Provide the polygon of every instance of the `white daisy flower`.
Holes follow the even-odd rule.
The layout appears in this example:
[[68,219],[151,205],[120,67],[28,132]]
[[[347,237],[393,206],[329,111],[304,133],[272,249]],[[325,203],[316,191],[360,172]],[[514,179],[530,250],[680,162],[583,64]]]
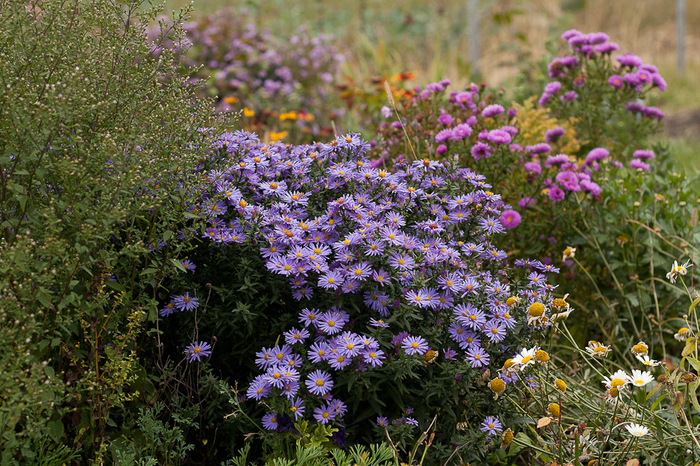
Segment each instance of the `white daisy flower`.
[[610,346],[603,345],[598,342],[594,340],[590,340],[585,350],[590,354],[594,356],[602,357],[606,357],[611,350]]
[[609,377],[604,377],[603,382],[608,389],[613,388],[621,389],[625,387],[630,381],[630,377],[622,370],[618,370],[613,374]]
[[676,279],[677,279],[678,275],[687,275],[687,269],[692,266],[690,259],[685,264],[679,265],[674,259],[674,263],[672,267],[670,272],[666,275],[668,280],[672,283],[675,283]]
[[645,436],[649,434],[649,429],[643,425],[632,423],[625,425],[625,427],[630,434],[636,437],[641,437]]
[[632,374],[630,378],[630,383],[637,387],[643,387],[654,380],[654,376],[648,371],[632,370]]
[[636,356],[639,361],[643,364],[650,367],[654,367],[659,365],[660,363],[659,361],[652,359],[647,355],[643,355],[645,356]]
[[512,360],[513,363],[519,365],[520,369],[524,369],[526,367],[530,364],[534,364],[536,360],[535,358],[538,347],[534,347],[530,349],[523,348],[518,355],[515,356]]

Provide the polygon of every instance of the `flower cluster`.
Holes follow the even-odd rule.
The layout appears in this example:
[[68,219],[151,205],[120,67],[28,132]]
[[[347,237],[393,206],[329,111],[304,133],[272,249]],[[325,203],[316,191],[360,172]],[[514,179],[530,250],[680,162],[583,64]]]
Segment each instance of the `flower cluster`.
[[[210,225],[202,236],[216,243],[259,249],[269,272],[287,277],[295,299],[308,305],[299,313],[298,326],[284,333],[285,344],[257,352],[256,364],[261,372],[249,386],[246,397],[256,400],[266,399],[276,412],[268,413],[267,427],[279,431],[279,420],[285,415],[300,419],[306,414],[321,423],[341,423],[348,406],[333,396],[333,388],[358,372],[392,372],[405,363],[417,370],[439,360],[453,373],[452,380],[476,380],[486,368],[496,370],[514,347],[533,332],[550,326],[551,288],[543,273],[559,271],[539,261],[520,261],[517,265],[531,269],[527,282],[515,284],[504,262],[508,254],[495,246],[492,239],[505,229],[500,219],[505,214],[507,223],[515,221],[509,208],[477,172],[458,167],[455,162],[425,159],[400,163],[392,170],[372,166],[367,154],[369,145],[354,134],[338,137],[330,143],[299,146],[261,143],[254,134],[238,132],[223,135],[215,149],[228,156],[229,166],[208,173],[210,185],[196,211],[207,214]],[[535,303],[544,303],[537,319],[529,319],[528,308]],[[509,134],[492,133],[492,140],[509,139]],[[504,110],[494,106],[486,112],[496,116]]]
[[333,110],[330,106],[333,86],[336,82],[344,56],[336,46],[334,37],[323,34],[313,37],[305,26],[300,27],[294,36],[287,38],[277,37],[268,29],[257,29],[254,17],[245,9],[235,12],[230,9],[226,9],[185,24],[186,44],[156,43],[158,27],[149,28],[149,39],[154,42],[154,53],[158,54],[163,47],[182,49],[181,60],[188,69],[199,69],[193,79],[206,80],[206,96],[218,96],[217,110],[221,112],[236,112],[242,110],[248,125],[273,131],[279,138],[283,137],[280,128],[295,128],[317,135],[322,130],[317,121],[324,121]]

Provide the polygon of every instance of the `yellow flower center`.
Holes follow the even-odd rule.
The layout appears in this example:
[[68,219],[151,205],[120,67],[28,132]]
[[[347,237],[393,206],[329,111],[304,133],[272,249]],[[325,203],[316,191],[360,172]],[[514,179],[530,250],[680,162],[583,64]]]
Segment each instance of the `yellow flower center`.
[[522,359],[522,364],[526,364],[532,360],[532,356],[528,355]]
[[316,381],[316,385],[319,386],[323,386],[324,384],[324,380],[322,379],[317,379]]

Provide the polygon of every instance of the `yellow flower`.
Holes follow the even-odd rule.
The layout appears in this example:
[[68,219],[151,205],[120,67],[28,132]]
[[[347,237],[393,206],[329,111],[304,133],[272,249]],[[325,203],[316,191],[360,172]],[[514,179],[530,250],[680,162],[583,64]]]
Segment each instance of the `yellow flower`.
[[549,403],[548,409],[549,413],[554,417],[559,417],[561,413],[561,409],[559,404],[555,403],[551,403],[550,405]]
[[505,383],[502,379],[498,378],[494,378],[496,379],[491,380],[488,384],[489,389],[495,393],[497,395],[499,395],[505,391]]
[[528,309],[528,313],[530,316],[537,317],[541,316],[544,312],[545,308],[543,304],[538,302],[535,302],[530,305]]
[[246,107],[243,108],[243,113],[244,117],[252,117],[256,114],[255,113],[254,111],[249,109]]
[[560,379],[556,379],[555,382],[556,387],[563,393],[566,392],[567,388],[567,386],[564,380]]
[[503,433],[502,438],[502,447],[506,447],[512,442],[514,438],[514,434],[510,428],[509,428]]
[[232,96],[228,96],[223,99],[226,104],[231,105],[239,102],[239,99],[236,97]]
[[280,121],[291,120],[297,120],[298,116],[296,112],[293,111],[285,113],[280,113],[279,118]]
[[535,354],[535,358],[537,362],[543,363],[547,363],[550,359],[549,355],[546,351],[542,350],[538,350]]
[[286,137],[288,133],[287,131],[283,131],[281,132],[271,132],[270,135],[270,140],[274,142],[278,141]]

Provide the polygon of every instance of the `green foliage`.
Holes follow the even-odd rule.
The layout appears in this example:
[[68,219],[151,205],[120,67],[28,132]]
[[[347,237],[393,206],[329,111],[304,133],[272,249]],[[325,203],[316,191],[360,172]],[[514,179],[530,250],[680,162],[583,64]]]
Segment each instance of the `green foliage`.
[[113,453],[115,460],[115,465],[121,466],[142,465],[179,465],[186,456],[188,451],[193,451],[194,445],[186,443],[183,429],[198,428],[197,423],[193,422],[197,410],[186,411],[181,415],[175,414],[173,417],[174,423],[173,427],[156,418],[163,413],[165,406],[161,403],[156,403],[154,408],[139,408],[139,415],[137,422],[141,438],[130,439],[122,437],[115,442],[113,448]]
[[[2,1],[0,11],[0,102],[0,335],[6,347],[0,356],[0,433],[3,465],[25,463],[44,455],[58,463],[67,461],[77,453],[99,461],[106,447],[105,440],[129,414],[129,409],[140,397],[152,399],[154,387],[140,363],[141,351],[154,341],[143,334],[146,324],[157,320],[157,291],[165,277],[178,271],[173,260],[189,247],[190,236],[174,234],[184,223],[188,202],[185,179],[197,184],[195,170],[214,131],[198,131],[213,121],[207,102],[193,100],[195,90],[178,74],[173,56],[166,53],[157,61],[147,60],[152,46],[145,40],[145,25],[157,17],[157,9],[140,10],[140,1],[116,2],[98,0],[46,1],[28,3]],[[165,33],[173,37],[183,32],[176,27]]]

